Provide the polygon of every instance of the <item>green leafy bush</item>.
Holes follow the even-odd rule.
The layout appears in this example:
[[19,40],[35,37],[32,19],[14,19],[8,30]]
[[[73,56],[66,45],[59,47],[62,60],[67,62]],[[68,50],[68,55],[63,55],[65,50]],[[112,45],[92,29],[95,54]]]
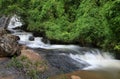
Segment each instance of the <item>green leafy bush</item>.
[[0,15],[4,14],[9,15],[11,15],[16,14],[22,18],[24,23],[27,25],[27,29],[31,31],[35,31],[37,32],[44,33],[46,37],[50,39],[51,40],[57,41],[61,41],[64,43],[73,43],[77,42],[84,45],[89,44],[93,44],[100,47],[104,48],[108,48],[112,47],[113,48],[120,43],[119,40],[120,42],[119,34],[120,36],[120,7],[119,9],[120,1],[118,0],[0,0],[0,10],[1,8]]

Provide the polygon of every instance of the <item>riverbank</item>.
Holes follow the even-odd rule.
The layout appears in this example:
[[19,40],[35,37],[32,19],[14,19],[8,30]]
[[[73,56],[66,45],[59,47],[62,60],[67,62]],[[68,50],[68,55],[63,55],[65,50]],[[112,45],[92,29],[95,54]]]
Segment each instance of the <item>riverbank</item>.
[[0,79],[32,79],[30,78],[35,79],[46,79],[50,76],[57,75],[55,74],[60,74],[60,72],[56,69],[55,68],[50,66],[44,58],[39,54],[31,49],[27,48],[25,47],[27,46],[22,46],[21,53],[21,55],[16,57],[8,58],[9,57],[0,58]]
[[[32,76],[24,74],[27,73],[22,71],[25,69],[22,65],[22,69],[18,67],[20,67],[21,66],[19,62],[22,60],[17,58],[21,58],[25,60],[23,61],[26,61],[26,58],[23,57],[27,57],[30,61],[31,62],[27,62],[25,63],[35,62],[37,62],[35,61],[40,62],[44,60],[42,53],[40,54],[39,52],[35,52],[34,50],[27,48],[25,47],[27,46],[23,46],[23,49],[20,51],[22,51],[20,56],[17,57],[16,60],[20,60],[16,62],[16,61],[10,58],[0,58],[0,79],[32,79],[30,78],[37,79],[119,79],[120,77],[120,73],[119,69],[115,68],[105,69],[107,68],[100,70],[102,69],[86,70],[80,70],[71,72],[64,74],[55,68],[51,66],[48,63],[47,66],[48,66],[46,70],[45,68],[45,71],[41,70],[41,68],[44,69],[46,65],[42,64],[41,63],[40,72],[36,74],[37,78],[33,78],[34,74],[34,70],[33,73],[30,75]],[[32,70],[34,66],[35,65],[33,65],[28,68],[28,69],[30,68]],[[11,64],[11,60],[13,65],[9,65]],[[35,71],[40,69],[39,68],[35,70]],[[43,53],[47,53],[49,52],[45,52]],[[24,64],[25,62],[24,62],[23,65],[26,65]],[[113,64],[115,65],[114,62]],[[61,64],[60,62],[59,64]]]

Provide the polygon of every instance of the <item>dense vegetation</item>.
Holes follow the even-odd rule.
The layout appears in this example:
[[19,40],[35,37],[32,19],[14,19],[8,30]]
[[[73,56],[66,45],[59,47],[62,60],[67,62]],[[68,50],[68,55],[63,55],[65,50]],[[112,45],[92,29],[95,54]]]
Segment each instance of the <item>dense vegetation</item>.
[[120,36],[119,38],[120,32],[120,0],[0,0],[0,15],[7,15],[12,16],[10,15],[16,14],[22,17],[23,21],[27,27],[28,30],[39,32],[45,34],[45,36],[51,40],[57,41],[61,41],[64,43],[78,43],[84,46],[88,44],[90,44],[101,47],[101,48],[108,49],[120,50]]

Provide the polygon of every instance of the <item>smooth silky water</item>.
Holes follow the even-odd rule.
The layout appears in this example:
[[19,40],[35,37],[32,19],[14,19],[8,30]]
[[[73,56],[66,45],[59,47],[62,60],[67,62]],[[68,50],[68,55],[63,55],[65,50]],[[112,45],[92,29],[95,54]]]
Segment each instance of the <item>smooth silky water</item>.
[[[96,71],[104,75],[109,77],[106,78],[113,79],[120,79],[120,60],[116,60],[114,57],[114,56],[107,52],[103,52],[97,49],[82,47],[75,45],[51,45],[50,43],[46,43],[42,42],[43,37],[34,37],[32,33],[26,32],[20,29],[13,30],[15,29],[12,28],[21,27],[22,25],[22,24],[17,16],[16,15],[12,17],[9,25],[8,28],[12,33],[12,34],[20,37],[19,43],[27,46],[31,48],[37,49],[41,49],[41,48],[49,52],[44,52],[46,58],[51,65],[57,68],[66,73],[69,72],[71,72],[77,70],[85,70]],[[31,36],[35,38],[33,39],[35,40],[31,41],[29,39]]]

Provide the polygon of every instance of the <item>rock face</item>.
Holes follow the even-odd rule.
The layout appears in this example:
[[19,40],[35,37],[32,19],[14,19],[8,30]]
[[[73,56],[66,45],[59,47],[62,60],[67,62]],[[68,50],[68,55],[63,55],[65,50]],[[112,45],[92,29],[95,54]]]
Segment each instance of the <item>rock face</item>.
[[19,37],[9,34],[7,34],[6,30],[4,28],[0,28],[0,57],[10,57],[15,55],[19,55],[20,53],[20,48],[18,42],[17,44],[17,40],[19,39]]
[[8,25],[10,20],[10,16],[3,16],[1,17],[0,18],[0,27],[7,28]]

